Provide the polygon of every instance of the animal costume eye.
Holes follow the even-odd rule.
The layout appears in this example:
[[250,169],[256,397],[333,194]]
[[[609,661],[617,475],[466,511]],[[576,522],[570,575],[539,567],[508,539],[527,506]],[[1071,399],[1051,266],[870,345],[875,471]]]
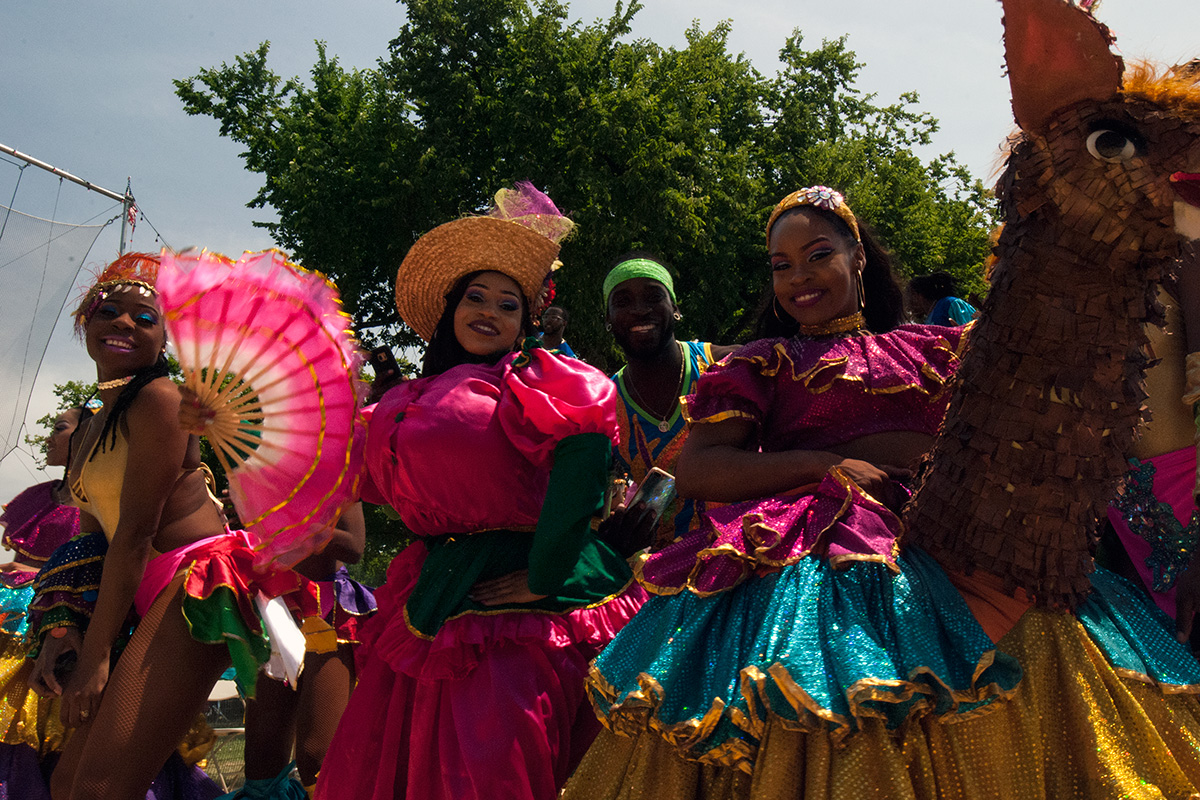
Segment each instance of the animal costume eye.
[[1086,147],[1093,156],[1101,160],[1109,162],[1117,162],[1131,159],[1137,154],[1138,148],[1135,142],[1126,134],[1117,130],[1104,128],[1093,131],[1086,140]]

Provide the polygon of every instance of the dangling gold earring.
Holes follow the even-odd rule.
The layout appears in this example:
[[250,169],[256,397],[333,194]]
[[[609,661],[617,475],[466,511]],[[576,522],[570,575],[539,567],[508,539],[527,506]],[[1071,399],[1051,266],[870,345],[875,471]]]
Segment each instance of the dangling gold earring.
[[786,320],[783,316],[781,316],[778,310],[779,306],[777,297],[774,297],[772,301],[772,310],[778,321],[784,324],[794,324],[796,321],[789,316]]
[[860,269],[856,274],[859,306],[859,310],[861,311],[865,310],[866,300],[863,279],[863,273]]

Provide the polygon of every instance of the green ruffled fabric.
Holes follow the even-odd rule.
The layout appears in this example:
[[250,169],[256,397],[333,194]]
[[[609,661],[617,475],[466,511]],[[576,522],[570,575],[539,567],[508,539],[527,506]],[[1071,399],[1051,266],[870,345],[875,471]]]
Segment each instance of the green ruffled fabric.
[[266,663],[270,657],[270,643],[264,632],[252,630],[246,623],[239,608],[236,595],[229,587],[222,586],[214,589],[207,599],[198,599],[184,592],[182,603],[183,612],[193,638],[198,641],[213,644],[226,643],[237,678],[249,698],[254,698],[255,684],[260,665]]
[[[592,534],[589,523],[601,506],[608,478],[611,443],[605,435],[589,433],[568,437],[557,444],[547,492],[535,532],[495,530],[425,539],[428,553],[416,586],[405,605],[409,624],[421,635],[433,637],[445,621],[463,614],[518,610],[551,613],[562,613],[602,602],[627,586],[632,576],[626,560]],[[484,606],[468,599],[467,594],[476,583],[523,569],[528,569],[530,590],[548,597],[531,603]]]

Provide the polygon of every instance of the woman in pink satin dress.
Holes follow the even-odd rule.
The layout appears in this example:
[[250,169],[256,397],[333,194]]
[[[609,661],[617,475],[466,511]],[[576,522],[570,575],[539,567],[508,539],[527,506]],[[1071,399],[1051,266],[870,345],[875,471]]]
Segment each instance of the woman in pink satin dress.
[[487,216],[460,219],[438,227],[414,243],[397,276],[397,305],[403,320],[429,343],[421,378],[393,387],[368,412],[364,500],[391,505],[419,539],[391,562],[386,584],[377,591],[378,613],[363,629],[356,690],[338,727],[318,780],[317,798],[513,799],[552,800],[599,727],[583,692],[589,662],[645,600],[624,558],[592,533],[589,522],[601,506],[617,424],[615,388],[603,373],[578,360],[554,356],[525,336],[570,223],[543,194],[527,184],[497,194],[497,207]]

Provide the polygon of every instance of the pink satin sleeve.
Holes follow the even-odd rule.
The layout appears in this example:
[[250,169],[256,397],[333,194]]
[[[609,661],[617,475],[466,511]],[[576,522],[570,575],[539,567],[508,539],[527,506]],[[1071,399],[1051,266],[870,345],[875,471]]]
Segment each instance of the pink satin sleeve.
[[531,351],[529,364],[521,365],[520,359],[509,362],[501,381],[501,393],[497,409],[501,425],[514,447],[539,468],[550,466],[555,445],[567,436],[583,433],[602,433],[615,444],[619,442],[615,384],[606,374],[577,359],[556,356],[542,349]]

